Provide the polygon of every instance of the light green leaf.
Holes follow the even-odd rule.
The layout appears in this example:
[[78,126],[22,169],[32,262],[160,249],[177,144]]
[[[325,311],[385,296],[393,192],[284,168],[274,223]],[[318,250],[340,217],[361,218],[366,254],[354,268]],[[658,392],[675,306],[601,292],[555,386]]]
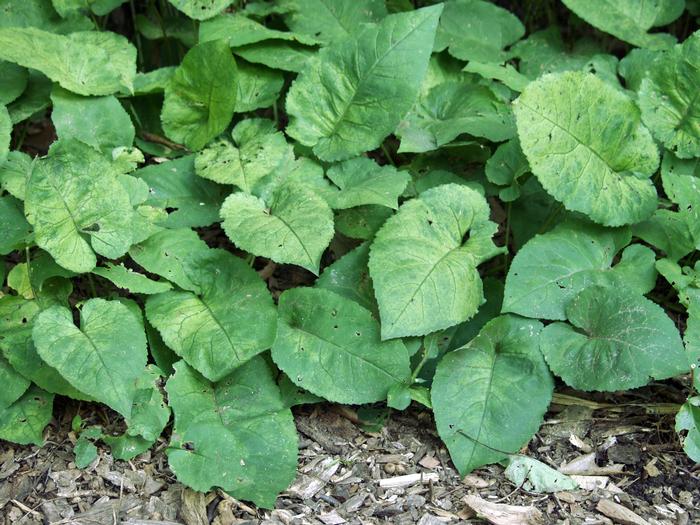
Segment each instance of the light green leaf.
[[476,266],[499,252],[491,239],[498,226],[489,221],[490,210],[484,197],[468,187],[447,184],[426,191],[417,198],[403,204],[398,213],[387,220],[377,234],[371,248],[369,267],[377,298],[382,324],[382,339],[425,334],[455,325],[473,316],[483,300],[481,280]]
[[387,12],[385,4],[382,0],[289,0],[283,4],[290,9],[284,16],[285,22],[292,31],[312,37],[325,44],[335,41],[352,34],[364,23],[377,22],[386,16]]
[[221,209],[224,229],[227,235],[239,248],[259,256],[267,257],[279,263],[296,264],[317,274],[319,270],[321,256],[333,237],[334,231],[332,213],[326,202],[311,189],[299,183],[291,182],[281,185],[274,193],[267,204],[263,199],[244,193],[234,193],[226,199]]
[[538,430],[551,399],[554,385],[551,375],[539,350],[539,335],[542,325],[537,321],[507,315],[491,320],[467,346],[447,354],[438,365],[432,388],[432,403],[438,432],[445,443],[458,470],[462,476],[483,465],[498,461],[519,450]]
[[130,436],[140,436],[151,442],[155,442],[161,434],[170,419],[170,410],[164,399],[159,387],[162,377],[162,371],[150,364],[136,383],[137,390],[134,397],[130,416],[126,420],[128,427],[126,434]]
[[[234,138],[236,142],[236,147],[227,141],[218,142],[203,150],[196,155],[194,166],[198,176],[223,184],[233,184],[247,193],[256,193],[256,185],[269,175],[283,171],[287,171],[294,160],[294,155],[292,146],[286,142],[284,135],[280,132],[236,133],[244,130],[256,120],[248,119],[238,124],[234,129]],[[261,125],[264,121],[259,121]]]
[[236,104],[237,82],[238,75],[236,63],[226,42],[219,40],[199,44],[188,51],[166,87],[161,118],[163,129],[169,138],[186,146],[191,150],[199,150],[220,133],[224,131],[231,121]]
[[62,17],[73,16],[79,13],[90,11],[99,16],[103,16],[108,14],[127,0],[51,0],[53,5]]
[[639,47],[656,49],[669,47],[675,43],[675,38],[667,34],[650,34],[646,32],[655,24],[658,17],[666,10],[668,1],[662,0],[655,0],[641,3],[637,0],[562,0],[564,4],[578,16],[593,26],[622,40]]
[[115,460],[128,461],[152,448],[153,442],[145,439],[139,436],[130,436],[126,434],[117,436],[106,435],[101,437],[102,441],[110,447],[111,453]]
[[612,288],[590,285],[569,301],[566,307],[567,318],[572,325],[559,322],[548,325],[543,331],[541,337],[541,348],[552,371],[559,376],[569,385],[579,390],[615,391],[636,388],[646,384],[653,379],[664,379],[686,372],[689,366],[677,328],[661,307],[650,301],[637,292],[623,287]]
[[0,105],[6,105],[18,98],[24,91],[27,85],[28,79],[28,70],[13,63],[0,60]]
[[468,134],[499,142],[515,136],[516,131],[510,107],[497,97],[492,90],[485,86],[460,82],[448,81],[433,87],[426,95],[421,97],[416,104],[400,123],[395,133],[401,138],[400,152],[423,152],[437,149],[452,141],[462,134]]
[[4,105],[0,105],[0,167],[6,161],[9,151],[12,130],[13,126],[8,112]]
[[35,70],[30,70],[27,87],[21,96],[8,106],[8,111],[13,124],[16,124],[26,119],[47,108],[50,104],[50,94],[52,87],[52,83],[47,77]]
[[665,51],[657,51],[640,48],[634,48],[620,61],[618,71],[620,75],[624,78],[627,89],[638,92],[641,86],[642,81],[648,74],[657,60],[662,60],[666,53]]
[[189,155],[184,157],[159,164],[153,164],[136,171],[133,175],[145,181],[149,188],[149,197],[144,203],[159,208],[169,208],[170,212],[163,226],[170,228],[197,227],[209,226],[219,219],[218,211],[229,189],[196,176],[195,171],[195,155]]
[[356,239],[367,240],[372,239],[380,228],[393,213],[392,209],[383,206],[373,205],[367,205],[354,208],[339,210],[336,216],[335,222],[335,226],[338,232],[350,238]]
[[6,162],[0,166],[0,187],[19,200],[24,200],[25,196],[26,182],[29,172],[32,167],[32,158],[25,153],[15,150],[9,152]]
[[688,223],[692,230],[694,238],[700,241],[700,158],[683,160],[667,151],[664,155],[661,167],[661,178],[664,190],[669,199],[678,205],[679,213],[688,217]]
[[3,229],[3,234],[0,240],[0,255],[5,255],[15,250],[21,249],[31,241],[32,228],[26,220],[22,208],[22,202],[11,196],[4,196],[0,198],[0,223]]
[[434,51],[441,51],[447,48],[451,55],[461,60],[491,63],[500,63],[507,59],[503,49],[518,40],[525,34],[525,28],[518,18],[508,11],[489,2],[478,0],[448,0],[445,4],[445,9],[440,21],[435,42]]
[[54,396],[33,385],[22,397],[4,411],[0,411],[0,440],[3,440],[24,445],[33,444],[39,446],[44,444],[43,430],[50,422],[52,417],[53,401]]
[[4,0],[0,9],[0,28],[21,27],[34,27],[59,34],[65,34],[77,31],[90,30],[94,24],[85,16],[71,16],[63,18],[57,14],[50,0]]
[[653,63],[648,74],[642,81],[639,93],[639,105],[641,109],[643,121],[655,137],[680,158],[687,159],[700,156],[700,67],[700,31],[696,31],[681,45],[676,45],[667,55]]
[[209,249],[205,242],[201,240],[195,232],[189,229],[175,229],[161,231],[140,244],[133,246],[128,253],[137,263],[147,271],[161,276],[185,290],[198,291],[198,284],[192,281],[185,266],[186,262],[189,258],[196,258],[207,254]]
[[130,416],[134,397],[137,391],[136,382],[142,375],[147,361],[146,339],[142,322],[122,302],[91,299],[84,303],[80,312],[80,329],[74,325],[71,310],[61,306],[53,306],[39,313],[34,323],[33,338],[37,350],[42,359],[55,369],[77,389],[104,403],[126,417]]
[[9,362],[4,357],[0,356],[0,381],[3,387],[0,391],[0,413],[5,410],[21,397],[27,390],[31,383],[13,368]]
[[677,261],[695,250],[697,242],[691,228],[697,231],[699,226],[690,215],[665,209],[659,209],[647,220],[633,226],[633,234],[664,252],[666,256]]
[[197,293],[182,291],[171,291],[149,297],[145,305],[148,321],[158,330],[166,344],[190,365],[212,381],[218,381],[254,356],[270,348],[274,339],[276,314],[272,298],[260,276],[242,260],[223,250],[211,250],[207,253],[189,259],[184,266],[184,272],[197,288]]
[[291,72],[298,73],[304,69],[309,61],[315,58],[316,52],[315,48],[306,46],[295,42],[276,40],[270,40],[237,48],[233,51],[237,55],[252,63],[261,64],[273,69],[278,69]]
[[138,96],[164,92],[166,86],[172,78],[177,68],[174,66],[166,66],[144,73],[138,72],[134,79],[134,95]]
[[279,319],[276,339],[272,347],[272,359],[290,378],[295,384],[330,401],[349,404],[360,404],[386,400],[388,391],[395,385],[407,382],[410,376],[410,366],[408,353],[402,341],[381,341],[379,325],[370,312],[353,301],[329,291],[311,288],[295,288],[282,293],[279,302]]
[[133,80],[136,73],[136,50],[125,37],[109,32],[76,32],[66,36],[51,33],[35,28],[0,28],[0,59],[10,61],[25,67],[38,70],[67,90],[83,95],[107,95],[124,90],[131,93]]
[[127,192],[117,180],[109,162],[92,148],[77,141],[60,141],[54,143],[47,157],[36,163],[29,177],[26,190],[25,211],[28,220],[34,227],[37,244],[52,255],[61,266],[78,273],[90,271],[96,266],[96,253],[114,259],[123,256],[132,244],[132,209]]
[[389,207],[393,209],[398,209],[398,198],[403,192],[410,180],[410,175],[405,171],[397,171],[392,165],[380,166],[367,157],[357,157],[332,166],[328,170],[326,175],[338,189],[330,193],[328,199],[330,206],[334,209],[342,209],[365,205],[374,204]]
[[520,455],[509,456],[507,463],[507,467],[504,473],[507,479],[516,486],[521,487],[530,492],[545,493],[551,493],[563,491],[574,490],[578,488],[578,484],[570,477],[561,473],[536,459]]
[[377,317],[377,306],[368,267],[369,257],[369,243],[365,242],[325,268],[315,284],[317,288],[328,290],[353,301],[370,311]]
[[287,111],[291,118],[286,132],[304,145],[311,147],[318,157],[326,161],[343,160],[378,147],[386,136],[393,132],[402,116],[408,111],[415,100],[427,67],[431,46],[442,7],[438,5],[410,12],[387,16],[380,24],[364,26],[360,31],[321,50],[317,60],[311,61],[294,82],[287,97]]
[[486,79],[498,80],[514,91],[521,92],[530,81],[527,77],[520,73],[510,64],[501,65],[490,63],[485,63],[470,61],[463,70],[470,73],[475,73]]
[[292,414],[285,404],[268,366],[262,357],[256,357],[217,383],[211,384],[182,362],[176,364],[176,374],[168,381],[167,389],[175,417],[175,425],[168,453],[169,466],[181,482],[199,491],[207,491],[213,487],[221,487],[237,498],[252,501],[261,506],[269,508],[273,506],[278,492],[284,490],[295,477],[297,462],[297,435]]
[[169,283],[156,281],[150,279],[146,276],[131,269],[126,267],[122,264],[116,265],[108,262],[106,267],[96,267],[91,272],[102,277],[103,277],[111,282],[118,287],[127,290],[132,293],[149,294],[155,294],[165,292],[173,288]]
[[584,213],[596,222],[610,227],[639,222],[649,217],[657,207],[657,192],[649,178],[657,169],[659,160],[657,149],[649,132],[641,123],[638,110],[630,98],[593,75],[576,72],[545,75],[528,85],[514,104],[520,142],[533,172],[546,190],[569,210]]
[[97,458],[98,452],[97,448],[92,441],[83,435],[81,435],[76,442],[73,449],[75,457],[75,464],[78,469],[85,469]]
[[683,448],[687,455],[695,462],[700,462],[700,396],[689,398],[687,402],[682,406],[676,417],[675,431],[679,433],[687,430],[687,434],[682,438]]
[[623,258],[617,265],[611,266],[616,255],[630,240],[630,232],[626,229],[611,230],[579,222],[562,224],[550,232],[536,236],[522,247],[513,260],[506,281],[503,312],[517,313],[526,317],[554,320],[566,320],[565,308],[571,299],[585,288],[593,284],[607,285],[612,287],[627,286],[641,294],[648,293],[655,285],[654,255],[651,250],[640,245],[629,246],[623,253]]
[[217,15],[229,6],[232,2],[232,0],[168,0],[172,5],[180,11],[186,14],[187,16],[196,20],[205,20]]
[[284,84],[284,77],[282,73],[260,65],[252,64],[238,60],[238,76],[236,106],[235,111],[237,113],[249,112],[257,109],[270,107],[276,102]]
[[199,42],[205,42],[222,39],[226,41],[230,47],[235,48],[268,40],[282,40],[297,41],[303,44],[314,45],[318,42],[315,38],[271,29],[251,19],[239,14],[223,14],[201,24],[199,32]]
[[91,146],[97,150],[111,155],[113,149],[122,146],[132,146],[135,134],[134,127],[129,116],[120,103],[114,96],[95,97],[85,97],[77,95],[56,86],[52,91],[51,98],[53,105],[51,116],[59,140],[76,139]]

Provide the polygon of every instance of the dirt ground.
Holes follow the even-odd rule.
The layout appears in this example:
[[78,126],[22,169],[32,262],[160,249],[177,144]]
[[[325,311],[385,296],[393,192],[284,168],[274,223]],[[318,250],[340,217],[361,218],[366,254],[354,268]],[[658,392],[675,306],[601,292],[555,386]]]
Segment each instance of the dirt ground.
[[[430,413],[417,407],[391,414],[383,426],[361,425],[354,410],[326,404],[295,409],[300,441],[299,475],[291,487],[278,498],[276,510],[259,510],[218,491],[203,495],[183,488],[168,469],[163,439],[153,450],[129,462],[114,461],[106,449],[101,449],[98,457],[85,471],[74,468],[70,420],[78,410],[86,417],[106,418],[89,406],[68,405],[57,409],[57,418],[47,430],[47,445],[42,448],[0,444],[0,525],[116,525],[121,524],[138,525],[321,524],[326,525],[384,523],[434,525],[445,523],[489,523],[472,509],[474,502],[488,506],[480,514],[490,516],[490,523],[516,524],[700,524],[700,465],[693,465],[684,455],[673,430],[673,418],[668,401],[676,397],[673,385],[664,384],[609,398],[617,405],[609,405],[606,398],[584,399],[559,393],[540,431],[522,452],[564,472],[573,474],[581,489],[551,494],[535,494],[506,480],[501,466],[484,467],[461,480],[435,432]],[[518,506],[522,509],[493,507],[488,504]],[[507,514],[498,519],[493,510]]]

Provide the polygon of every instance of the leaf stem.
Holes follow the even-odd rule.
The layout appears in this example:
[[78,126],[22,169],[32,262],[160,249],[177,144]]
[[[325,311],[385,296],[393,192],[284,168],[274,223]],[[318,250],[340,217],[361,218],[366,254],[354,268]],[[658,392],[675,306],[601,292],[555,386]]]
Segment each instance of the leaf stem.
[[91,273],[87,273],[87,276],[90,290],[92,297],[97,297],[97,294],[95,284]]
[[505,246],[504,259],[504,265],[506,272],[508,267],[509,261],[509,247],[511,226],[510,222],[511,214],[512,202],[507,202],[506,213],[505,239],[504,248]]
[[136,26],[136,12],[134,2],[134,0],[129,1],[130,10],[132,18],[132,25],[136,42],[137,50],[137,57],[139,66],[143,69],[143,54],[141,36]]
[[388,149],[384,143],[381,144],[381,149],[385,157],[391,165],[396,166],[396,164],[393,158],[389,152]]

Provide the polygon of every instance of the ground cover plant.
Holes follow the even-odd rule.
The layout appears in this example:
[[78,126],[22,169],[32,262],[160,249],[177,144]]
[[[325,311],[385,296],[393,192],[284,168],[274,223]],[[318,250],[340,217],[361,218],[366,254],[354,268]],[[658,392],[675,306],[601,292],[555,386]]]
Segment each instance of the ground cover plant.
[[[0,4],[0,272],[0,440],[39,445],[59,399],[103,404],[124,422],[121,435],[74,420],[76,465],[87,466],[103,445],[119,460],[135,457],[165,435],[169,465],[181,483],[203,492],[215,487],[268,507],[295,477],[298,443],[291,407],[323,401],[404,410],[413,402],[432,410],[438,431],[461,474],[493,462],[547,471],[517,454],[538,429],[558,383],[582,391],[620,391],[679,376],[687,383],[688,401],[679,408],[675,427],[689,457],[700,462],[700,207],[700,3],[692,0],[521,2],[454,0],[438,3],[403,0],[179,0],[124,3],[120,0],[4,0]],[[28,133],[38,125],[47,132],[46,152],[28,145]]]

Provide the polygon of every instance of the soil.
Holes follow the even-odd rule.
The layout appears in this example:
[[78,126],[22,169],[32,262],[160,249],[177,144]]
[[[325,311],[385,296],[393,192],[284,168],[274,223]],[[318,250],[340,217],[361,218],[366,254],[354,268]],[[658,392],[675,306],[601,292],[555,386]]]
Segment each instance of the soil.
[[[694,465],[683,453],[673,428],[672,403],[677,387],[669,382],[614,397],[615,406],[602,397],[584,399],[571,392],[558,393],[541,429],[522,452],[564,472],[576,472],[581,489],[550,494],[536,494],[507,480],[500,465],[484,467],[461,479],[437,435],[430,412],[414,405],[404,412],[393,412],[381,426],[382,408],[376,408],[374,425],[367,425],[368,413],[325,403],[295,408],[300,444],[298,478],[278,499],[275,510],[259,509],[219,491],[206,494],[195,493],[179,484],[168,468],[164,450],[168,442],[163,438],[152,450],[128,462],[113,460],[107,449],[100,449],[98,458],[85,470],[76,470],[72,450],[76,437],[70,430],[70,421],[76,412],[104,424],[110,417],[90,406],[69,403],[57,409],[57,419],[48,427],[44,448],[0,444],[0,525],[146,525],[321,524],[326,525],[384,523],[434,525],[445,523],[485,523],[465,501],[465,496],[476,495],[488,502],[522,507],[533,506],[543,514],[540,519],[490,521],[496,523],[608,524],[612,523],[685,524],[700,523],[700,465]],[[379,486],[382,479],[400,483],[408,474],[417,474],[408,485],[392,488]],[[610,512],[610,501],[634,513],[631,517]]]

